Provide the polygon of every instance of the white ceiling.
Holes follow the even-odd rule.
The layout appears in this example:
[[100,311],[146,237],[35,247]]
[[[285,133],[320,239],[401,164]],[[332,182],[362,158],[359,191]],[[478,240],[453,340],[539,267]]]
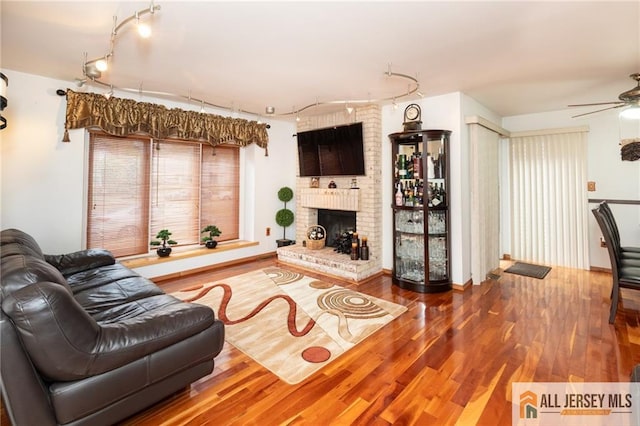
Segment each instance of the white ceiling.
[[[407,80],[385,76],[390,63],[392,71],[417,77],[425,97],[458,91],[464,92],[501,116],[565,109],[567,104],[614,101],[620,93],[636,85],[627,75],[640,71],[640,1],[614,2],[527,2],[513,1],[429,2],[365,1],[344,2],[202,1],[196,2],[155,0],[162,10],[144,18],[152,24],[153,36],[146,40],[138,38],[133,25],[126,25],[116,37],[114,58],[101,80],[114,86],[175,93],[231,108],[263,113],[265,106],[273,105],[280,114],[317,102],[351,99],[379,99],[407,92]],[[92,60],[107,53],[114,15],[120,21],[149,6],[150,2],[108,1],[104,2],[0,1],[1,11],[1,68],[66,80],[75,91],[74,78],[81,77],[84,52]],[[104,93],[103,86],[88,89]],[[590,110],[581,107],[576,113]]]

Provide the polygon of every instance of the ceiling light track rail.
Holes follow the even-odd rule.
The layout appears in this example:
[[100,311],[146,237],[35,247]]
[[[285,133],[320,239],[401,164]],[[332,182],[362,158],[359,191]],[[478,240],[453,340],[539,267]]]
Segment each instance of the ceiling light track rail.
[[108,99],[113,93],[114,89],[119,91],[159,97],[174,100],[193,102],[200,105],[203,113],[205,106],[229,111],[233,113],[242,113],[257,116],[259,121],[262,116],[295,116],[297,120],[302,112],[325,105],[344,105],[350,115],[353,110],[352,105],[357,105],[388,102],[392,101],[395,108],[397,106],[396,101],[415,94],[421,98],[425,96],[419,91],[420,85],[417,78],[406,74],[393,72],[390,64],[384,74],[388,77],[400,78],[408,80],[407,91],[395,95],[386,97],[359,99],[340,99],[325,101],[316,101],[300,108],[292,108],[290,112],[276,113],[274,106],[266,106],[264,114],[237,108],[220,105],[205,100],[192,97],[190,92],[188,96],[168,92],[143,90],[141,83],[140,88],[117,87],[112,84],[100,81],[103,72],[107,70],[109,61],[113,58],[117,36],[122,28],[135,21],[139,32],[142,37],[150,37],[151,31],[147,24],[140,23],[140,18],[145,15],[152,15],[162,7],[155,5],[152,0],[148,8],[137,11],[132,15],[118,23],[117,16],[113,16],[113,28],[110,36],[109,51],[104,55],[91,60],[87,60],[87,53],[84,54],[84,60],[82,68],[83,78],[75,78],[76,84],[79,88],[86,84],[96,84],[110,89],[104,94]]

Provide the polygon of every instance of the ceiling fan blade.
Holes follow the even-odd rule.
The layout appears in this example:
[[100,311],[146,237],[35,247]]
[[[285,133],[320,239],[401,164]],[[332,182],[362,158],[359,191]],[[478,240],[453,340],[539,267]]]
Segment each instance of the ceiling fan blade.
[[617,105],[610,107],[597,110],[585,113],[572,116],[572,118],[575,118],[591,114],[607,110],[612,109],[619,108],[625,106],[625,105],[623,102],[621,105]]
[[589,106],[605,105],[612,104],[621,104],[625,102],[619,101],[613,101],[611,102],[606,102],[594,103],[580,104],[576,104],[568,105],[568,107],[572,107]]

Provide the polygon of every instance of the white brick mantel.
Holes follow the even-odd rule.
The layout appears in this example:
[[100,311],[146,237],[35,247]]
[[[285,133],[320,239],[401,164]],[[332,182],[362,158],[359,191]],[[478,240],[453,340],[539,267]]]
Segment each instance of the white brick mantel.
[[352,211],[359,211],[359,199],[360,189],[349,189],[327,188],[323,189],[317,188],[302,188],[300,198],[300,206],[309,208],[324,209]]

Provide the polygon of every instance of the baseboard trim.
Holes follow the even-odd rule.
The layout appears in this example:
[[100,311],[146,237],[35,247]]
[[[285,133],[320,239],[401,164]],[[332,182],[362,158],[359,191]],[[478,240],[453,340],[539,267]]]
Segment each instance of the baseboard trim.
[[594,266],[590,266],[589,270],[595,272],[603,272],[611,274],[612,272],[612,270],[607,268],[598,267]]
[[453,290],[457,291],[461,291],[463,292],[465,291],[472,286],[473,283],[471,277],[468,281],[463,284],[453,283],[452,282],[452,286]]

